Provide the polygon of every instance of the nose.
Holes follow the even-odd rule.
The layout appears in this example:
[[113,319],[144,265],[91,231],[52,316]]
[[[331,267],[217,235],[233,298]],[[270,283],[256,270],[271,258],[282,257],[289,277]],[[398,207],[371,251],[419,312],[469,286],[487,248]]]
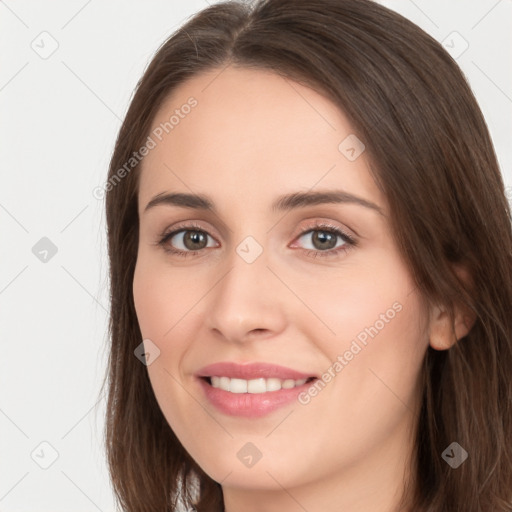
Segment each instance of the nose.
[[286,297],[283,289],[283,285],[267,267],[267,261],[264,251],[253,263],[248,263],[235,252],[229,260],[230,269],[210,293],[210,302],[208,312],[207,324],[210,330],[214,332],[216,336],[233,343],[246,343],[252,340],[261,340],[276,336],[285,329],[286,320],[283,301]]

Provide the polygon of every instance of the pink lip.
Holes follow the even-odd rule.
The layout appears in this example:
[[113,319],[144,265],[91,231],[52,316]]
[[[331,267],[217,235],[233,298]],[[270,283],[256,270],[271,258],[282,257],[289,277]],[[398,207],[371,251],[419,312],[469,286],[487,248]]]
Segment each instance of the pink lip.
[[291,379],[298,380],[316,376],[311,374],[307,374],[285,367],[277,365],[265,363],[255,363],[239,364],[232,362],[221,362],[209,365],[199,370],[196,375],[199,377],[224,376],[232,378],[238,378],[247,380],[259,378],[268,378]]
[[310,374],[306,374],[292,369],[272,364],[261,363],[239,364],[226,362],[212,364],[201,369],[196,375],[206,397],[219,411],[227,415],[251,418],[261,417],[296,400],[298,395],[310,386],[311,382],[289,389],[284,389],[259,394],[243,393],[233,393],[212,387],[205,377],[218,376],[223,376],[248,380],[259,378],[278,378],[283,380],[290,379],[298,380],[307,379],[314,376]]

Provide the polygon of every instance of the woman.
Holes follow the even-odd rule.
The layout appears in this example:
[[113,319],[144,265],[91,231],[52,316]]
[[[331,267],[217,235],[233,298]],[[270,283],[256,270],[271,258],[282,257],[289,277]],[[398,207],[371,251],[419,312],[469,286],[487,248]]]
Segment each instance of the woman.
[[512,239],[510,211],[486,124],[460,69],[438,43],[400,15],[367,0],[264,0],[253,3],[233,2],[213,5],[193,17],[162,46],[141,79],[118,138],[110,166],[106,202],[111,280],[110,356],[106,440],[113,486],[124,511],[167,510],[232,511],[504,511],[512,509],[511,410],[512,386],[507,372],[512,364]]

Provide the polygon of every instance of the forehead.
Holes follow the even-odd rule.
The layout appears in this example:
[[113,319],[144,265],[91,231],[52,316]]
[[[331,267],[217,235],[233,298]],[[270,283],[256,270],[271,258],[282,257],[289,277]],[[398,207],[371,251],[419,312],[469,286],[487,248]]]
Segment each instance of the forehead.
[[139,195],[140,202],[145,204],[153,195],[171,189],[202,191],[207,190],[212,195],[221,194],[226,187],[246,195],[249,202],[258,192],[283,191],[311,188],[315,186],[345,188],[372,195],[374,199],[379,195],[368,169],[368,164],[364,153],[354,161],[349,160],[343,152],[351,143],[354,130],[341,110],[323,95],[305,86],[267,70],[240,68],[230,66],[197,75],[183,83],[167,98],[155,117],[150,134],[156,145],[143,160],[140,180]]

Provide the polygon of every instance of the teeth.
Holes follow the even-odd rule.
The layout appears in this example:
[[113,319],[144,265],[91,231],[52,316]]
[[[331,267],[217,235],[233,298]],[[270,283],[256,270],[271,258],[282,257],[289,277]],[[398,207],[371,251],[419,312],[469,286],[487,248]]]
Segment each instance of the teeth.
[[235,378],[212,376],[211,379],[211,383],[212,387],[217,388],[234,393],[248,393],[257,394],[272,391],[277,391],[281,389],[290,389],[304,384],[308,379],[302,379],[298,380],[288,379],[284,380],[276,378],[260,378],[249,380]]
[[262,393],[266,392],[266,382],[264,378],[257,378],[259,379],[255,379],[247,381],[247,392],[250,393]]
[[281,380],[277,378],[268,378],[270,379],[266,379],[266,387],[267,391],[277,391],[281,389]]
[[234,379],[230,379],[229,388],[229,390],[233,393],[247,393],[248,385],[248,381],[246,380],[232,378]]

